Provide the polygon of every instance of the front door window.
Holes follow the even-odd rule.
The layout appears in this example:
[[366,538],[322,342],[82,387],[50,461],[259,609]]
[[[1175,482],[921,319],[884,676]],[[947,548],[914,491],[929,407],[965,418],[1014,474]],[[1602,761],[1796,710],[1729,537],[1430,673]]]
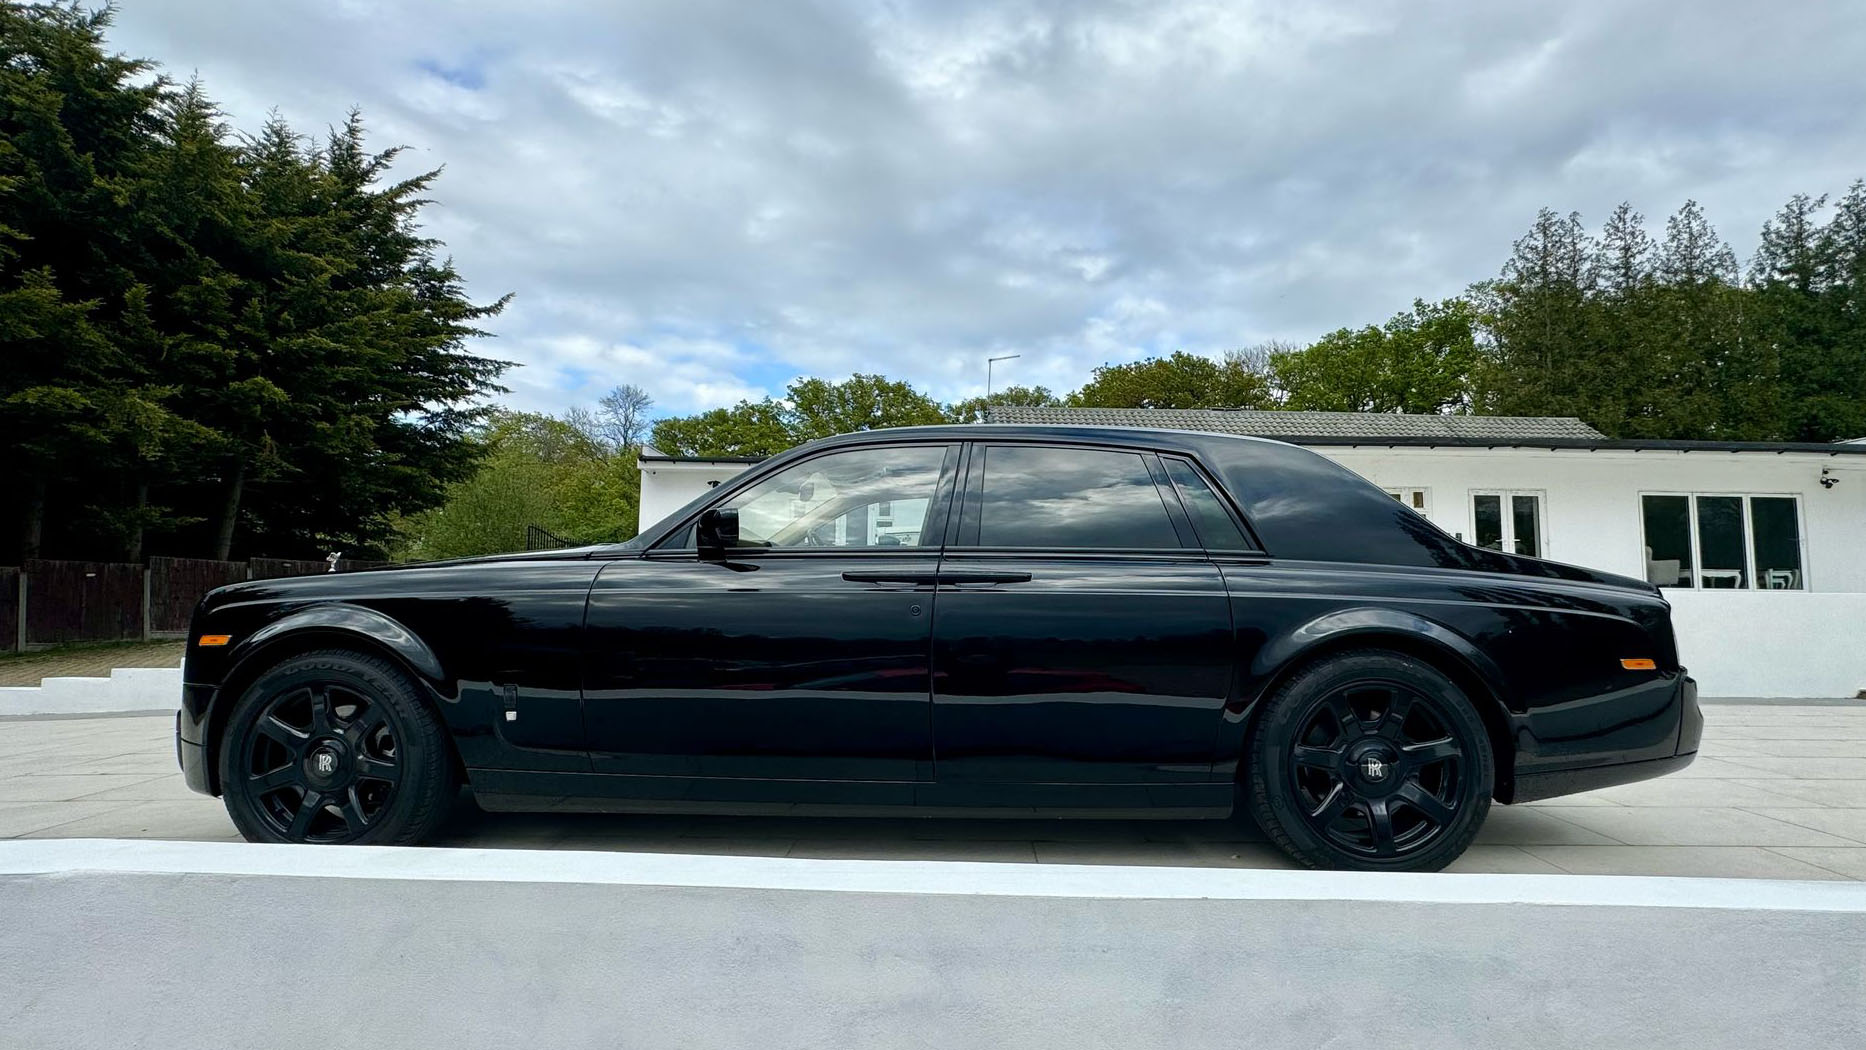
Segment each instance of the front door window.
[[772,475],[731,498],[725,505],[739,511],[739,546],[784,548],[805,547],[854,548],[938,546],[938,538],[926,535],[924,524],[938,484],[946,450],[945,446],[925,445],[853,450],[809,459]]

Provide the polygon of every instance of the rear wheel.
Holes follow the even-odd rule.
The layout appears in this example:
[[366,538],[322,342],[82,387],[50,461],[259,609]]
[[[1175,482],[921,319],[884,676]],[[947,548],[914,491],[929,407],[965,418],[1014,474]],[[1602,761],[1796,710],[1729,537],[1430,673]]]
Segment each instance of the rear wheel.
[[413,844],[432,834],[447,815],[457,785],[444,732],[402,670],[383,658],[335,649],[291,657],[259,677],[233,709],[220,752],[221,785],[227,809],[237,828],[251,842]]
[[1267,700],[1250,740],[1248,798],[1253,816],[1269,837],[1297,860],[1311,867],[1369,870],[1438,871],[1465,851],[1488,813],[1495,774],[1494,757],[1486,729],[1467,697],[1444,675],[1424,662],[1396,652],[1365,651],[1328,658],[1298,673]]

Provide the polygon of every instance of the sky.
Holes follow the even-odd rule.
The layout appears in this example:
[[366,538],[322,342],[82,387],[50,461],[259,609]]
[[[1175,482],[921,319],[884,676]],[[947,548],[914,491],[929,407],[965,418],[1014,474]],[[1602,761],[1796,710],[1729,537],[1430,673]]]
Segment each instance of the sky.
[[781,391],[796,376],[883,372],[947,401],[985,392],[987,357],[1021,354],[994,367],[994,381],[1072,390],[1098,365],[1186,350],[1209,355],[1269,340],[1308,341],[1334,328],[1380,322],[1418,297],[1442,298],[1495,274],[1540,207],[1579,212],[1595,227],[1618,201],[1631,201],[1656,232],[1684,199],[1696,198],[1743,258],[1789,194],[1835,194],[1866,173],[1866,3],[1737,0],[1212,2],[1165,0],[1039,2],[696,0],[378,0],[120,0],[111,46],[202,80],[237,128],[253,132],[273,109],[303,131],[323,130],[359,106],[376,145],[410,147],[398,172],[445,166],[423,223],[445,243],[476,299],[515,295],[479,351],[521,364],[505,377],[513,407],[558,412],[627,382],[647,389],[661,414],[682,414]]

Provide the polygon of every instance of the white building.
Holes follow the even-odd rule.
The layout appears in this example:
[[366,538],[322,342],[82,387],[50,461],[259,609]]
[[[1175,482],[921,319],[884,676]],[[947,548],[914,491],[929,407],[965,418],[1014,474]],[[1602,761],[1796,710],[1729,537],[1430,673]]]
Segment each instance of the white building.
[[[1610,440],[1575,419],[1294,412],[1003,408],[993,409],[992,422],[1151,426],[1263,436],[1305,445],[1352,469],[1467,541],[1650,580],[1667,589],[1683,658],[1707,696],[1866,696],[1866,442],[1814,444]],[[647,451],[643,456],[642,525],[651,524],[710,487],[745,469],[747,460],[690,460]]]

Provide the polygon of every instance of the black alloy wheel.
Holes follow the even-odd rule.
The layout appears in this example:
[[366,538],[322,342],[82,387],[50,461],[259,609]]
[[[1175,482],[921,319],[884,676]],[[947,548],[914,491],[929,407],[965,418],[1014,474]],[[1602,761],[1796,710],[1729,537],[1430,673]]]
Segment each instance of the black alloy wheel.
[[402,672],[384,659],[335,650],[291,658],[264,674],[244,695],[234,711],[221,750],[221,785],[231,817],[250,841],[327,844],[363,842],[403,845],[429,835],[444,817],[453,788],[452,766],[440,728]]
[[358,836],[385,811],[400,778],[395,738],[383,705],[338,683],[312,682],[272,699],[258,720],[257,730],[247,741],[247,788],[272,831],[294,842],[335,842]]
[[1495,764],[1485,728],[1465,697],[1436,669],[1399,653],[1367,652],[1333,658],[1297,675],[1269,701],[1254,737],[1250,779],[1252,811],[1266,832],[1297,859],[1312,866],[1388,870],[1438,870],[1464,851],[1488,812]]

